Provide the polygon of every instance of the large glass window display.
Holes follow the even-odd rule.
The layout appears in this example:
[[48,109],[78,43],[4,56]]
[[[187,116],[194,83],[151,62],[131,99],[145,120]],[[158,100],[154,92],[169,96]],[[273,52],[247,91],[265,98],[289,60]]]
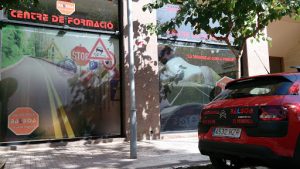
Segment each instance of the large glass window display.
[[[158,36],[159,43],[158,50],[159,51],[158,55],[160,63],[160,95],[161,131],[196,130],[199,122],[199,115],[203,107],[203,105],[209,103],[217,93],[221,91],[227,83],[235,78],[235,57],[226,46],[224,42],[219,41],[212,37],[203,31],[196,35],[192,34],[194,30],[190,23],[177,25],[174,30],[163,33]],[[157,10],[157,23],[162,24],[170,20],[175,17],[178,10],[180,9],[178,5],[168,4]],[[213,26],[219,23],[209,23]],[[230,37],[230,41],[233,41],[232,37]]]
[[226,46],[198,44],[185,42],[163,41],[161,39],[158,48],[160,76],[160,99],[161,121],[161,131],[197,130],[199,118],[199,113],[201,112],[203,105],[210,102],[218,91],[222,90],[225,83],[235,78],[235,57]]
[[1,56],[0,87],[0,142],[22,141],[27,140],[59,139],[94,136],[109,136],[120,135],[120,83],[119,60],[119,40],[112,36],[50,29],[25,27],[21,26],[5,25],[1,31]]

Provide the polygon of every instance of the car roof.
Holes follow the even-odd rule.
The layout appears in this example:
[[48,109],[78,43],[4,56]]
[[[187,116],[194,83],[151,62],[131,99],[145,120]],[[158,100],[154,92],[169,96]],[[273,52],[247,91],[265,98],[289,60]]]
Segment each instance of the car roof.
[[254,79],[260,79],[266,77],[283,77],[293,82],[299,79],[300,79],[300,72],[285,72],[281,73],[278,73],[262,75],[252,76],[244,78],[237,79],[229,82],[226,86],[225,88],[227,88],[233,84],[235,84],[235,83],[249,80]]

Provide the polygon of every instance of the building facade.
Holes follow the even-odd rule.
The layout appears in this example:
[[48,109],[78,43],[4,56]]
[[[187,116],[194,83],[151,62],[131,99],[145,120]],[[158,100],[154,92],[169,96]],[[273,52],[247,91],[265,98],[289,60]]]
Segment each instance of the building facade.
[[[0,113],[0,143],[22,141],[37,141],[69,139],[80,139],[90,137],[122,137],[129,138],[130,132],[130,99],[127,21],[127,1],[109,0],[54,0],[41,2],[37,7],[32,7],[25,4],[15,9],[1,10],[0,56],[1,60],[0,83],[1,108]],[[204,33],[193,35],[190,26],[180,27],[177,32],[167,32],[163,35],[151,35],[146,28],[149,23],[163,22],[173,16],[179,8],[173,5],[168,5],[152,13],[142,11],[142,7],[151,1],[144,1],[133,1],[133,8],[134,46],[137,118],[137,129],[138,139],[160,139],[160,132],[170,132],[196,130],[199,116],[202,106],[210,101],[217,89],[222,89],[225,83],[235,78],[235,58],[223,43],[211,39]],[[247,46],[247,54],[243,61],[243,71],[245,76],[260,74],[265,74],[269,69],[269,60],[268,47],[266,43],[258,43],[254,44],[249,42]]]
[[289,17],[284,17],[279,21],[277,21],[270,24],[267,29],[268,33],[268,35],[272,38],[272,42],[270,46],[269,47],[271,72],[273,73],[282,72],[291,72],[296,70],[289,67],[294,66],[299,66],[300,64],[299,56],[300,52],[300,21]]

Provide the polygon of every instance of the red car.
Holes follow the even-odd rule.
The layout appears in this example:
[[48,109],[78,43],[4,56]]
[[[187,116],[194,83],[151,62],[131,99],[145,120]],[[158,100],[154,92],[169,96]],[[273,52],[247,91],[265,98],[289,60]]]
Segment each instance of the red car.
[[280,74],[273,74],[258,76],[235,80],[227,84],[225,90],[220,93],[215,99],[204,107],[201,113],[198,130],[199,144],[199,149],[202,154],[209,156],[213,166],[218,169],[235,168],[240,168],[246,166],[260,165],[277,167],[282,164],[286,165],[291,164],[297,168],[300,168],[300,90],[300,73],[282,73]]

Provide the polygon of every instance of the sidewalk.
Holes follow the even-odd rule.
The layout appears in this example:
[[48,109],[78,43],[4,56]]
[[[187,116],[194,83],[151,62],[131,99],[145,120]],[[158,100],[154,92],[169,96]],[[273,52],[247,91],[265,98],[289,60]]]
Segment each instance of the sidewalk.
[[106,141],[101,139],[101,144],[98,140],[86,141],[79,141],[75,143],[68,143],[64,146],[54,146],[51,144],[34,145],[29,148],[25,146],[17,146],[16,150],[2,150],[0,153],[0,158],[5,159],[6,161],[5,169],[18,169],[59,168],[84,168],[88,169],[105,168],[174,168],[204,165],[210,163],[208,157],[200,154],[198,150],[198,142],[197,137],[181,137],[179,133],[179,137],[173,138],[177,135],[162,135],[165,137],[161,140],[142,141],[138,142],[137,153],[139,159],[130,159],[130,143],[122,141],[122,139],[106,140],[109,143],[102,143]]

